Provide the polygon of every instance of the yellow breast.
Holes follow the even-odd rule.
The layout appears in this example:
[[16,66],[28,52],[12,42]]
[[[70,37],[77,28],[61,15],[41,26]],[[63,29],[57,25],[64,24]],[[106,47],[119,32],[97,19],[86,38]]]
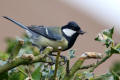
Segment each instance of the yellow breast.
[[40,35],[39,40],[38,39],[35,43],[38,45],[40,45],[44,47],[50,46],[53,47],[53,51],[55,52],[59,50],[58,49],[60,46],[62,50],[65,50],[67,48],[68,44],[67,40],[64,38],[60,39],[62,40],[57,41],[53,40],[49,40],[48,38],[42,37]]

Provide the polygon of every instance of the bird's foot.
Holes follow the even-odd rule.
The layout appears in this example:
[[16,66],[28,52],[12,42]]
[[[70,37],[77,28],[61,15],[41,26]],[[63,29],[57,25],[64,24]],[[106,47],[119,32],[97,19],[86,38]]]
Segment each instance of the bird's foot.
[[65,60],[62,62],[61,60],[60,65],[62,65],[66,64],[68,59],[67,58],[66,56],[60,55],[61,59]]
[[48,56],[51,60],[52,62],[49,63],[49,65],[54,65],[56,62],[56,60],[54,56],[48,55]]
[[[61,66],[62,65],[63,65],[67,63],[67,59],[68,60],[66,56],[60,55],[60,58],[64,60],[59,62]],[[55,54],[50,54],[49,56],[53,57],[53,58],[50,58],[55,62],[56,62],[56,60],[53,56],[58,56]],[[54,58],[54,60],[52,59]],[[55,64],[56,63],[54,63],[54,64]]]

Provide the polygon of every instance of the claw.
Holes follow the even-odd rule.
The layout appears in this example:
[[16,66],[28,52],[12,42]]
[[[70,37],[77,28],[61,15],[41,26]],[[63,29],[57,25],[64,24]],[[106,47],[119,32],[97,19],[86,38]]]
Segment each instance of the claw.
[[[61,57],[64,61],[65,62],[60,62],[60,65],[62,65],[66,64],[68,59],[67,58],[66,56],[60,55],[60,59]],[[52,54],[51,52],[50,56],[52,57],[53,56],[58,56],[56,54]],[[56,61],[55,58],[54,61]],[[54,62],[54,64],[55,64],[55,63]]]
[[68,59],[67,58],[66,56],[60,55],[61,58],[64,59],[64,62],[60,62],[60,65],[62,65],[66,64]]
[[53,56],[49,55],[48,56],[52,61],[52,62],[48,64],[50,65],[54,65],[56,62],[56,60]]

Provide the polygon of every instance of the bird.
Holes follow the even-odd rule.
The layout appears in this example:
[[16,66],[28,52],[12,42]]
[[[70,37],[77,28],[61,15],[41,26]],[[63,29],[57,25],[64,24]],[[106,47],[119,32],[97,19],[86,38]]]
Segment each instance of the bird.
[[53,51],[51,52],[58,52],[59,50],[64,51],[65,51],[71,48],[74,44],[76,40],[79,35],[83,35],[85,33],[75,21],[70,21],[66,24],[60,27],[54,26],[48,27],[50,26],[34,26],[36,25],[26,26],[24,25],[19,22],[18,22],[11,18],[6,16],[4,16],[2,17],[14,23],[25,30],[27,34],[30,38],[33,45],[37,46],[40,50],[44,50],[45,48],[49,46],[53,48]]

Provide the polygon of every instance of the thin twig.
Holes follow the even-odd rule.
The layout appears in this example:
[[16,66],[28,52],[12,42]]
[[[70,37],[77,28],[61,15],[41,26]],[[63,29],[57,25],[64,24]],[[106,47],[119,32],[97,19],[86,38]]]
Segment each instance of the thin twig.
[[96,68],[101,64],[111,57],[113,55],[111,54],[107,54],[103,59],[95,64],[90,70],[90,72],[93,72],[95,69]]
[[67,60],[66,70],[66,74],[67,76],[70,72],[69,66],[70,62],[70,60]]
[[96,64],[92,64],[84,66],[83,66],[79,68],[80,70],[83,69],[87,69],[92,67]]
[[32,75],[31,74],[29,65],[26,66],[26,71],[28,76],[30,80],[32,79]]

